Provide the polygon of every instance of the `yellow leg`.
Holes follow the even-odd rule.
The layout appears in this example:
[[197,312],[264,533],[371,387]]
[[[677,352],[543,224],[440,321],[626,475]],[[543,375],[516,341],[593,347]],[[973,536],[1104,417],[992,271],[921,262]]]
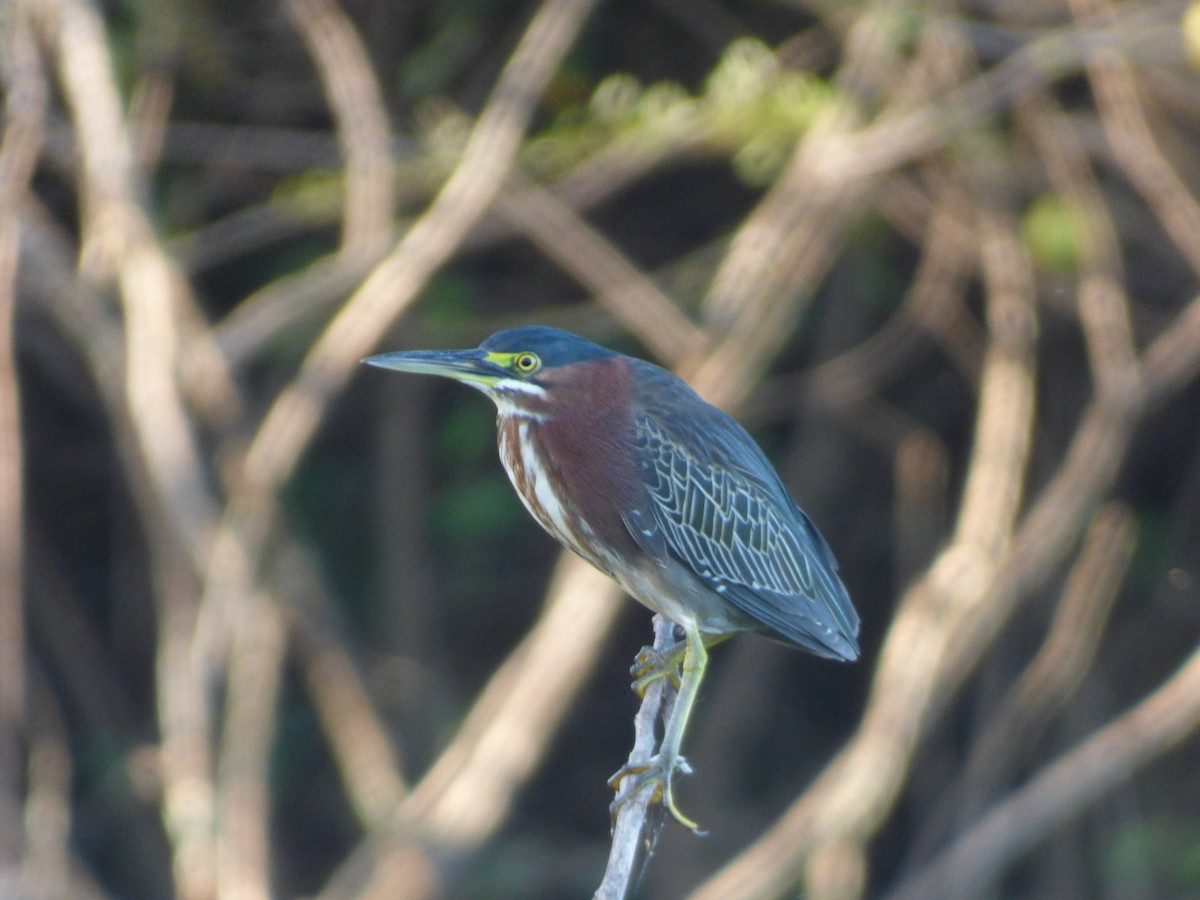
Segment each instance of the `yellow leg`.
[[[696,833],[702,833],[697,823],[681,813],[673,800],[673,777],[677,771],[690,772],[680,750],[687,725],[707,664],[707,652],[704,638],[694,623],[685,624],[685,640],[682,644],[682,663],[679,675],[677,696],[659,751],[648,767],[624,767],[608,782],[619,793],[613,808],[618,808],[626,799],[646,784],[658,782],[662,805],[678,822]],[[644,679],[641,689],[658,678],[671,677],[675,681],[675,666],[678,655],[677,648],[668,651],[659,658],[663,665],[656,665],[633,685],[636,689]],[[620,790],[621,782],[630,775],[636,779],[628,789]]]
[[663,805],[678,822],[694,832],[700,832],[697,823],[683,815],[674,803],[673,794],[673,774],[683,761],[680,750],[689,719],[707,664],[707,652],[703,638],[695,623],[690,623],[685,626],[686,648],[682,665],[682,677],[674,707],[666,728],[658,756],[663,774]]

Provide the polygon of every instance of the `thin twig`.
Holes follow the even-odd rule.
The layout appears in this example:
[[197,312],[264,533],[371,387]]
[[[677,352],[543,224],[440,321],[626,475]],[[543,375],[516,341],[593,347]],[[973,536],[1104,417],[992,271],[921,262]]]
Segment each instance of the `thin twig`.
[[1077,814],[1156,757],[1173,748],[1200,727],[1200,653],[1199,649],[1166,681],[1134,707],[1041,770],[1026,785],[997,806],[917,876],[899,887],[889,900],[931,900],[982,892],[1009,866],[1064,821]]
[[244,466],[250,495],[277,487],[287,479],[318,423],[325,406],[390,323],[409,306],[432,272],[447,259],[494,199],[510,169],[540,92],[576,35],[595,0],[547,0],[534,17],[500,77],[465,146],[459,164],[427,210],[339,312],[310,351],[297,378],[280,395],[265,418],[248,453]]
[[[215,612],[227,614],[231,639],[227,705],[217,769],[218,807],[217,838],[218,888],[223,895],[264,898],[270,895],[268,764],[286,644],[285,621],[279,606],[263,591],[253,591],[237,604]],[[332,0],[289,0],[288,11],[310,48],[338,126],[339,139],[347,164],[342,243],[342,254],[349,259],[371,258],[381,250],[390,233],[392,199],[386,117],[366,53],[350,22]]]
[[30,680],[31,713],[28,734],[27,794],[25,814],[26,845],[21,867],[22,895],[34,898],[72,897],[81,900],[101,900],[106,896],[71,851],[71,818],[72,761],[66,724],[54,693],[46,682],[35,674]]
[[288,331],[316,318],[339,298],[351,292],[372,270],[378,259],[350,257],[340,252],[334,252],[320,258],[298,271],[272,280],[245,298],[236,309],[214,326],[213,337],[233,368],[242,368],[259,358],[266,347]]
[[[661,804],[653,805],[655,784],[647,783],[636,787],[615,812],[610,853],[603,880],[594,895],[597,900],[623,900],[633,892],[651,856],[665,817],[665,810]],[[662,678],[652,683],[646,690],[634,722],[634,744],[626,764],[628,768],[650,766],[657,749],[656,725],[659,719],[668,722],[674,710],[673,693],[668,692],[668,679]],[[657,614],[654,618],[654,650],[660,652],[668,651],[676,644],[675,625]]]
[[261,424],[241,467],[238,485],[214,544],[204,602],[206,616],[218,620],[253,588],[254,574],[277,511],[275,491],[286,481],[313,434],[329,401],[394,318],[407,308],[435,268],[446,259],[489,204],[505,178],[540,91],[576,33],[593,0],[548,0],[534,19],[499,80],[464,149],[460,164],[429,208],[341,310],[311,350],[297,378],[282,391]]
[[405,819],[420,821],[431,838],[458,847],[474,847],[490,832],[508,808],[514,787],[524,782],[543,753],[547,734],[540,722],[559,720],[566,704],[596,661],[600,646],[595,636],[607,634],[618,608],[619,592],[603,575],[571,555],[562,556],[548,595],[551,602],[528,636],[490,680],[455,739],[414,790],[402,813]]
[[1127,22],[1115,18],[1100,25],[1050,30],[1038,35],[989,70],[921,106],[896,116],[882,117],[853,137],[842,165],[853,170],[853,176],[863,178],[894,169],[951,143],[953,138],[977,126],[1012,104],[1015,99],[1080,70],[1093,55],[1124,46],[1174,46],[1178,35],[1171,3],[1149,4],[1130,13]]
[[[339,629],[329,624],[331,604],[319,573],[303,549],[293,541],[284,543],[278,555],[275,583],[290,602],[283,605],[277,596],[270,602],[279,609],[290,611],[301,658],[319,714],[328,724],[328,736],[348,794],[364,826],[369,830],[388,820],[403,789],[397,789],[398,769],[384,727],[368,701],[360,678],[338,638]],[[118,324],[88,287],[71,276],[70,250],[62,236],[49,228],[48,218],[29,204],[23,213],[27,228],[36,229],[31,238],[27,276],[38,274],[37,290],[46,296],[46,305],[60,328],[74,339],[89,366],[121,444],[131,444],[123,381],[121,338]],[[126,447],[123,452],[135,487],[146,483],[135,446]],[[198,577],[202,571],[203,557],[197,554],[191,562]],[[195,624],[186,619],[178,624],[184,635]],[[166,746],[164,754],[181,752],[174,744]],[[176,673],[163,683],[168,689],[175,685]],[[164,528],[150,528],[150,536],[163,534]],[[169,758],[164,763],[169,769],[180,762]],[[75,658],[78,654],[79,636],[74,636]],[[165,627],[176,627],[173,618],[166,619]],[[149,521],[156,515],[150,510],[145,515]]]
[[[247,297],[232,313],[213,326],[216,339],[233,366],[240,366],[256,356],[273,337],[331,308],[337,299],[347,294],[371,271],[378,259],[348,259],[337,253],[318,260],[296,274],[279,278]],[[538,190],[549,191],[557,202],[578,213],[610,197],[700,140],[698,136],[653,142],[639,139],[624,134],[583,162],[552,185]],[[202,234],[204,250],[200,265],[257,247],[262,241],[279,239],[289,226],[271,206],[252,208],[206,228]],[[463,241],[463,251],[489,246],[515,233],[498,204]],[[646,317],[634,304],[616,306],[616,313],[645,340],[649,337],[639,325]],[[618,286],[605,279],[594,281],[587,271],[570,266],[579,281],[604,297],[608,288]],[[670,361],[673,357],[665,353],[660,358]]]
[[[1087,59],[1086,69],[1106,136],[1118,163],[1156,215],[1164,230],[1190,265],[1194,274],[1200,276],[1200,204],[1163,154],[1151,130],[1148,113],[1140,96],[1129,64],[1119,47],[1099,49]],[[1070,7],[1078,20],[1090,15],[1110,16],[1115,11],[1106,0],[1071,0]]]
[[[191,306],[183,278],[154,239],[152,228],[136,201],[131,143],[123,121],[101,16],[87,0],[59,0],[40,9],[52,38],[63,91],[71,110],[80,154],[82,211],[81,266],[85,275],[100,282],[117,281],[124,314],[125,401],[145,483],[135,485],[143,498],[155,585],[160,599],[158,694],[164,750],[164,816],[174,848],[176,888],[181,898],[206,898],[213,892],[213,788],[209,757],[210,726],[205,691],[208,654],[195,654],[193,626],[195,585],[186,573],[187,560],[196,547],[204,546],[215,509],[176,374],[180,316]],[[212,379],[211,387],[218,390],[221,379]]]
[[933,334],[952,354],[958,346],[963,352],[954,354],[961,358],[973,380],[977,379],[983,339],[964,323],[963,299],[969,275],[977,264],[978,253],[968,224],[963,218],[962,203],[953,198],[939,204],[929,224],[929,231],[915,277],[896,314],[856,346],[822,363],[800,377],[806,397],[816,406],[830,408],[862,401],[885,386],[885,373],[894,375],[899,368],[898,363],[911,356],[922,343],[923,331]]
[[696,891],[697,898],[773,896],[786,889],[813,855],[817,857],[810,872],[837,871],[841,868],[818,861],[823,846],[830,855],[845,856],[847,840],[857,844],[879,824],[894,800],[911,759],[949,648],[951,622],[973,617],[988,600],[987,593],[1015,519],[1032,423],[1032,385],[1033,297],[1017,240],[997,209],[981,212],[982,254],[989,281],[989,344],[981,382],[978,420],[964,500],[953,539],[921,579],[906,593],[880,655],[870,702],[858,733],[819,779],[757,843]]
[[1161,403],[1170,395],[1183,387],[1200,373],[1200,295],[1197,295],[1189,304],[1172,325],[1157,336],[1147,348],[1143,356],[1142,374],[1146,399],[1149,404]]
[[613,245],[549,191],[515,177],[497,199],[496,211],[595,295],[599,303],[604,306],[668,366],[676,365],[686,354],[702,352],[706,343],[700,330],[690,323],[675,303]]
[[384,829],[408,791],[401,769],[399,750],[373,705],[354,662],[339,636],[346,630],[334,617],[336,610],[323,583],[323,575],[309,553],[295,541],[281,548],[274,561],[275,576],[271,581],[289,601],[283,609],[290,618],[289,628],[306,685],[342,779],[350,802],[366,832]]
[[466,851],[476,847],[491,834],[509,810],[516,790],[528,779],[543,756],[554,728],[598,658],[601,640],[609,631],[619,608],[619,592],[605,576],[576,557],[563,554],[548,592],[546,608],[520,645],[503,662],[480,693],[457,734],[393,817],[393,832],[373,835],[346,860],[322,892],[324,898],[359,894],[348,886],[372,880],[374,896],[424,896],[411,885],[420,884],[433,891],[428,860],[413,848],[423,838],[446,850]]
[[[747,897],[772,896],[792,882],[814,842],[826,835],[864,828],[862,815],[879,822],[894,800],[893,789],[901,775],[895,753],[864,739],[873,720],[891,706],[895,716],[881,718],[880,725],[898,735],[920,726],[912,719],[922,700],[889,684],[889,647],[917,662],[932,650],[922,637],[930,627],[953,629],[941,672],[929,678],[928,689],[936,688],[938,696],[929,700],[930,715],[944,704],[1024,593],[1043,583],[1066,552],[1115,476],[1139,416],[1152,402],[1162,402],[1200,369],[1200,296],[1153,342],[1144,355],[1144,393],[1101,393],[1087,407],[1062,466],[1023,519],[1006,556],[990,571],[958,566],[944,552],[923,581],[907,593],[887,639],[863,727],[815,783],[765,835],[697,890],[694,898],[719,898],[734,890]],[[933,610],[914,618],[917,593],[941,585],[954,591],[973,586],[980,577],[997,579],[971,615],[939,624]],[[1125,377],[1097,377],[1097,384],[1125,384]]]
[[228,667],[229,686],[216,775],[219,818],[217,834],[218,888],[220,896],[265,900],[273,895],[270,889],[269,754],[275,731],[275,713],[283,667],[285,644],[284,629],[279,606],[260,594],[247,599],[248,608],[242,612],[233,630]]
[[285,8],[310,49],[336,122],[339,142],[346,164],[343,212],[342,251],[353,258],[370,258],[385,248],[391,233],[393,198],[388,122],[378,83],[372,72],[368,55],[352,23],[334,0],[287,0]]
[[[873,183],[871,176],[851,171],[849,140],[859,126],[861,112],[848,96],[833,100],[802,137],[782,174],[733,236],[728,251],[715,274],[703,307],[704,324],[717,341],[708,351],[689,357],[680,367],[699,393],[717,406],[737,406],[781,348],[835,256],[845,228],[855,218]],[[838,77],[852,82],[875,68],[878,43],[888,29],[885,16],[866,15],[857,21],[848,40],[847,59]]]
[[207,572],[202,612],[212,631],[254,593],[256,574],[278,511],[277,491],[290,475],[300,455],[314,433],[326,405],[386,327],[413,299],[437,266],[444,262],[487,208],[507,175],[541,90],[572,41],[591,5],[591,0],[548,0],[535,16],[502,73],[463,150],[461,161],[430,207],[341,310],[311,350],[296,380],[284,389],[261,424],[242,465],[213,548]]
[[911,856],[919,860],[946,832],[958,833],[974,820],[995,789],[1004,785],[1011,772],[1025,759],[1055,715],[1080,685],[1093,661],[1134,548],[1134,529],[1129,511],[1115,504],[1098,511],[1073,567],[1054,618],[1042,647],[1011,690],[990,715],[982,734],[972,742],[970,755],[957,782],[944,792],[935,807],[927,813],[925,829],[912,841]]

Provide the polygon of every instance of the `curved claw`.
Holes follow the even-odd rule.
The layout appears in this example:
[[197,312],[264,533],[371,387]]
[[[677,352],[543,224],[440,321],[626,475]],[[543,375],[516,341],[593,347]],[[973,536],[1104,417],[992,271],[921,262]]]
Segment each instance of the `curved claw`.
[[[623,805],[645,788],[655,784],[650,803],[660,803],[675,820],[699,836],[707,834],[696,822],[682,813],[675,804],[673,796],[673,778],[676,773],[687,775],[692,774],[692,768],[681,755],[670,762],[660,755],[653,757],[649,763],[640,765],[626,765],[608,779],[608,783],[617,795],[610,806],[610,812],[614,819]],[[629,783],[623,786],[626,779],[631,779]]]
[[[647,646],[642,647],[636,656],[629,672],[635,678],[630,687],[642,698],[647,688],[656,681],[663,678],[669,678],[676,691],[680,690],[682,683],[682,666],[688,650],[688,642],[684,640],[662,650]],[[723,642],[732,636],[732,632],[724,634],[705,634],[700,637],[704,647],[711,647]]]
[[681,685],[681,664],[686,651],[686,645],[682,642],[664,650],[657,650],[652,647],[646,646],[639,651],[629,672],[635,678],[630,687],[642,698],[648,687],[659,679],[668,678],[677,692]]

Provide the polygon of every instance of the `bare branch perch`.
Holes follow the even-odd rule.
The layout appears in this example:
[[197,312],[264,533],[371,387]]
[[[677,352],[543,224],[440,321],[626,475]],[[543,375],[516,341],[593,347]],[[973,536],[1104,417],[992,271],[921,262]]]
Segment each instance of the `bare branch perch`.
[[[598,900],[623,900],[631,894],[650,859],[660,830],[664,823],[665,811],[661,804],[653,804],[654,784],[639,786],[618,808],[614,816],[610,854],[604,877],[594,896]],[[668,720],[674,707],[673,700],[668,695],[668,679],[658,679],[647,688],[634,722],[634,745],[627,762],[628,766],[648,766],[657,750],[656,726],[659,719]],[[654,650],[668,651],[675,643],[675,625],[657,614],[654,618]]]

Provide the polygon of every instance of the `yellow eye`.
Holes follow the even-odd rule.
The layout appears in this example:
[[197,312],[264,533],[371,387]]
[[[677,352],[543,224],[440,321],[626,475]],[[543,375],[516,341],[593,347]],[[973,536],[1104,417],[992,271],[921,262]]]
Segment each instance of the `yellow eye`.
[[534,374],[541,366],[541,361],[537,355],[531,352],[526,351],[517,354],[513,360],[513,367],[520,373],[526,375]]

